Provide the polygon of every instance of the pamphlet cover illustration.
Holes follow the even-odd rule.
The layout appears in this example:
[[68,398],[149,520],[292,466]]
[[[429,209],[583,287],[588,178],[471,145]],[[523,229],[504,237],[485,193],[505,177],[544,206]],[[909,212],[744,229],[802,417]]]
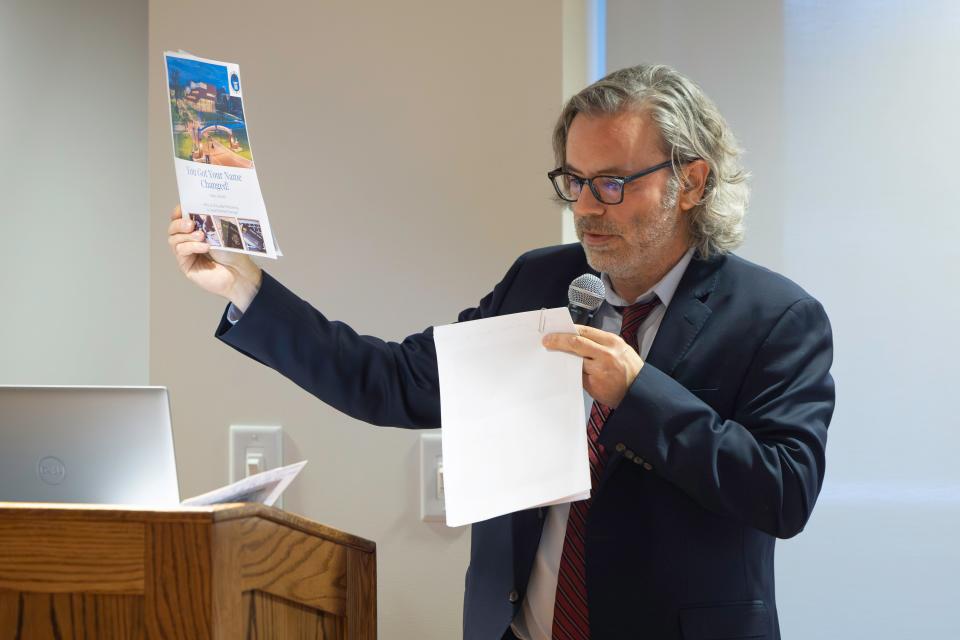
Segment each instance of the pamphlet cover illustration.
[[257,175],[245,116],[240,72],[237,64],[199,58],[184,52],[164,52],[175,165],[182,210],[205,235],[206,242],[217,249],[275,258],[281,254],[271,231]]

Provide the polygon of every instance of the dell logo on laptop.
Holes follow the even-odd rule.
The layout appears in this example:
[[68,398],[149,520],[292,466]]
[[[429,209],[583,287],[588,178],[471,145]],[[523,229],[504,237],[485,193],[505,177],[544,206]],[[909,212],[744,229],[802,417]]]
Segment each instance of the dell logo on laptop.
[[66,471],[65,466],[62,461],[52,456],[48,456],[41,459],[38,464],[38,474],[41,480],[46,483],[52,485],[58,485],[65,479]]

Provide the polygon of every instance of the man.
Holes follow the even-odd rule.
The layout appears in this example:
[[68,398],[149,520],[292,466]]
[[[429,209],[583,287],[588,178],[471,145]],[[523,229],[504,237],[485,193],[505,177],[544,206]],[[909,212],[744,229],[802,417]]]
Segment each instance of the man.
[[[608,293],[591,326],[578,327],[579,335],[547,335],[544,346],[582,355],[593,489],[591,500],[506,515],[473,525],[464,607],[465,639],[779,638],[774,592],[774,540],[798,534],[808,519],[822,483],[827,428],[834,406],[831,326],[820,304],[791,281],[728,253],[740,242],[747,191],[735,140],[714,105],[691,82],[665,66],[639,66],[616,72],[575,95],[562,111],[553,136],[558,168],[549,174],[559,197],[571,203],[581,244],[540,249],[521,256],[491,293],[458,317],[462,321],[565,304],[568,282],[586,271],[600,272]],[[201,235],[175,211],[169,240],[187,277],[231,302],[217,332],[218,338],[277,370],[340,411],[375,424],[430,428],[440,425],[437,367],[431,329],[394,344],[360,336],[343,323],[331,322],[244,257],[229,254],[210,259]]]

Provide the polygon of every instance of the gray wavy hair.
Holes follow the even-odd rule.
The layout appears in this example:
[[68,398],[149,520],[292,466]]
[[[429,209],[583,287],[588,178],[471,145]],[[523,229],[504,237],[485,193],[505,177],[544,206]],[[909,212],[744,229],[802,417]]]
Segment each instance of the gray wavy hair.
[[740,149],[732,132],[714,104],[697,85],[668,66],[660,65],[639,65],[616,71],[582,90],[566,103],[554,129],[553,146],[558,166],[564,166],[568,131],[575,116],[580,113],[592,116],[611,115],[634,109],[646,111],[659,128],[664,146],[673,161],[674,174],[668,187],[668,193],[676,194],[680,183],[679,164],[699,158],[707,162],[709,171],[702,199],[689,213],[689,229],[693,243],[700,255],[705,258],[729,252],[741,244],[743,237],[743,220],[749,199],[748,174],[739,163]]

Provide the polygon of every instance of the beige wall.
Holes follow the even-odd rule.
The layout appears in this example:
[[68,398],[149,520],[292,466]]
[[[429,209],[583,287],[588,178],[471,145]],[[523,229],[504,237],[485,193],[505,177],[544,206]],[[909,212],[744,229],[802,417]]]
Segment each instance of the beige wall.
[[[594,45],[588,27],[588,15],[594,3],[587,0],[562,0],[562,48],[563,52],[562,81],[562,101],[566,101],[589,83],[588,62],[589,52]],[[562,242],[567,243],[577,241],[572,211],[569,207],[564,207],[561,219],[561,232]]]
[[147,215],[146,74],[147,0],[43,0],[1,0],[0,5],[0,185],[0,384],[146,384],[148,377],[148,219]]
[[287,460],[310,459],[306,471],[288,493],[286,507],[338,528],[370,538],[378,543],[380,632],[384,640],[459,637],[464,569],[468,558],[469,532],[418,521],[418,433],[370,427],[338,414],[276,374],[221,345],[212,336],[223,303],[196,290],[179,276],[165,243],[166,218],[177,199],[163,89],[162,50],[182,48],[198,55],[240,62],[245,84],[245,108],[265,199],[285,257],[265,267],[330,316],[347,321],[360,331],[395,340],[433,323],[451,322],[461,308],[472,305],[494,285],[520,251],[560,241],[560,223],[544,173],[551,167],[549,136],[561,99],[561,6],[551,0],[471,2],[235,2],[231,4],[166,0],[150,4],[149,95],[151,243],[151,383],[170,386],[182,488],[185,496],[211,488],[227,480],[227,428],[232,423],[283,425]]

